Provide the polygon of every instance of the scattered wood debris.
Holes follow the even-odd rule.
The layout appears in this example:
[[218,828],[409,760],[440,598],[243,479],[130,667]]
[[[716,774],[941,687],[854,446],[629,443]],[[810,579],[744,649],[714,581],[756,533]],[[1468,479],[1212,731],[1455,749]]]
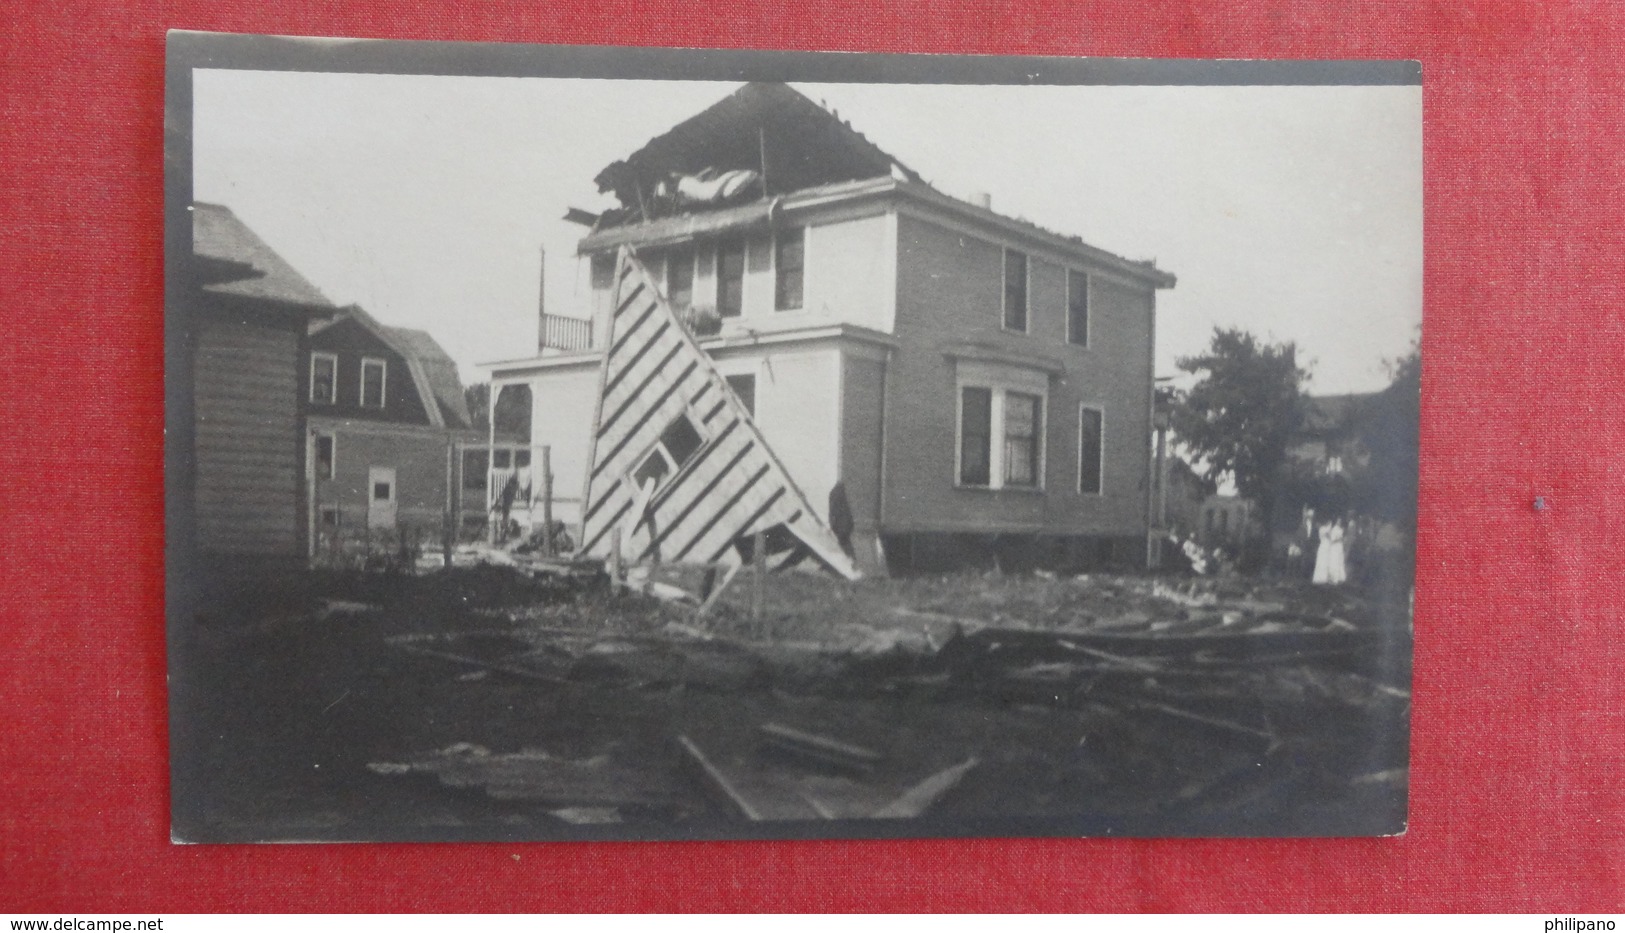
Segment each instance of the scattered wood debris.
[[817,735],[787,726],[770,722],[757,727],[766,745],[779,753],[817,765],[859,771],[871,771],[882,759],[882,754],[869,749],[823,736]]
[[[1030,710],[1033,722],[1076,722],[1075,747],[1027,764],[1066,794],[1093,794],[1084,803],[1134,813],[1136,794],[1172,806],[1219,812],[1258,810],[1258,801],[1342,786],[1352,794],[1405,786],[1404,730],[1411,696],[1389,663],[1392,630],[1373,625],[1344,603],[1295,601],[1290,592],[1218,578],[1178,583],[1100,576],[1036,580],[1018,597],[955,605],[893,606],[836,624],[825,641],[745,638],[691,612],[693,598],[647,599],[650,581],[605,597],[647,616],[640,628],[560,625],[567,617],[520,609],[490,613],[508,628],[392,638],[403,651],[456,664],[466,689],[489,689],[507,675],[540,689],[564,691],[702,692],[719,698],[752,694],[952,704]],[[917,744],[901,755],[876,724],[848,732],[828,720],[804,719],[780,705],[723,728],[671,729],[664,755],[647,746],[619,751],[620,758],[561,759],[531,750],[498,755],[476,747],[452,748],[401,764],[377,763],[378,774],[432,774],[449,787],[477,787],[493,798],[541,801],[555,818],[586,825],[626,819],[628,811],[693,813],[674,799],[709,801],[707,813],[751,821],[909,818],[987,798],[1020,769],[1000,756],[1001,736],[960,736],[947,746],[960,763],[925,775]],[[1376,748],[1351,754],[1351,735]]]
[[945,795],[961,782],[964,776],[979,764],[979,759],[972,757],[961,763],[931,775],[873,814],[875,818],[893,819],[918,817],[924,814]]

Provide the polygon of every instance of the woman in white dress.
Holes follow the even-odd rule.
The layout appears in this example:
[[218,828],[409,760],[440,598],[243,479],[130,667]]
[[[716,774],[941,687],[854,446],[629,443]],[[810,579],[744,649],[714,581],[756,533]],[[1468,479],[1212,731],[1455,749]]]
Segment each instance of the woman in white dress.
[[1312,582],[1316,584],[1343,584],[1346,579],[1345,548],[1344,542],[1345,532],[1341,519],[1323,523],[1319,529],[1319,546],[1317,550]]

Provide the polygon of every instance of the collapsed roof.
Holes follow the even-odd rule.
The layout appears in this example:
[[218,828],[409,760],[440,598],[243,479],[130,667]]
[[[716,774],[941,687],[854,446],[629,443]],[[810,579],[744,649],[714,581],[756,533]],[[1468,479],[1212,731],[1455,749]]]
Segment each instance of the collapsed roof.
[[[593,227],[579,247],[584,251],[611,249],[630,241],[623,228],[638,227],[635,241],[646,244],[654,237],[676,241],[702,233],[770,221],[772,199],[793,193],[855,194],[885,186],[941,208],[951,209],[1038,239],[1062,250],[1080,251],[1160,289],[1174,286],[1175,276],[1156,267],[1154,260],[1130,260],[1085,243],[1080,237],[1052,230],[1026,220],[996,213],[988,206],[951,197],[930,185],[916,172],[830,111],[784,83],[752,82],[603,169],[595,178],[600,192],[613,192],[621,206],[596,215],[572,207],[565,219]],[[684,190],[708,192],[699,198],[687,195]],[[747,185],[736,184],[746,175],[754,176]]]
[[601,192],[614,192],[622,207],[603,216],[600,228],[652,216],[656,190],[673,176],[695,176],[705,172],[755,171],[766,176],[753,193],[770,196],[837,182],[888,176],[919,182],[918,174],[868,140],[864,135],[799,92],[782,83],[753,82],[652,140],[631,155],[604,168],[594,179]]

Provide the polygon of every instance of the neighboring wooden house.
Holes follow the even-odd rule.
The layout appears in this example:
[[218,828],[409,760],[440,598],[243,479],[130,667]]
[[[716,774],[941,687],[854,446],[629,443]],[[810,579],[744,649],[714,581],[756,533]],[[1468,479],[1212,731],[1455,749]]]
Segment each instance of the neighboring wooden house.
[[1317,474],[1328,476],[1346,476],[1366,466],[1370,460],[1370,452],[1363,435],[1365,409],[1380,393],[1359,393],[1310,397],[1306,399],[1302,424],[1289,444],[1288,455],[1298,464]]
[[304,397],[308,412],[310,508],[314,523],[310,543],[312,554],[321,557],[361,550],[374,553],[420,544],[439,544],[459,506],[456,445],[482,440],[473,427],[455,364],[426,332],[383,325],[359,307],[349,306],[310,326],[306,357]]
[[1127,260],[1066,236],[941,193],[831,114],[784,84],[750,84],[601,172],[596,181],[623,205],[601,216],[570,212],[593,227],[578,248],[591,273],[590,321],[544,315],[540,356],[488,365],[494,385],[529,384],[536,400],[531,443],[551,446],[558,516],[577,521],[617,248],[631,245],[688,320],[786,468],[826,522],[850,513],[855,557],[865,569],[925,567],[999,549],[1050,564],[1085,564],[1107,559],[1144,564],[1152,515],[1151,415],[1155,290],[1173,286],[1175,277],[1150,263]]
[[306,523],[301,400],[304,372],[301,362],[307,326],[335,311],[332,304],[226,207],[201,202],[191,206],[191,259],[176,271],[185,277],[176,322],[188,351],[182,365],[190,365],[192,456],[169,465],[181,473],[177,487],[192,499],[191,529],[197,554],[206,569],[249,570],[284,569],[304,564]]
[[1234,554],[1250,539],[1261,533],[1257,505],[1250,499],[1241,497],[1233,493],[1213,493],[1205,498],[1200,509],[1200,522],[1196,535],[1199,543],[1208,548],[1227,548]]
[[1199,475],[1187,461],[1177,456],[1171,456],[1165,465],[1165,481],[1164,528],[1181,539],[1193,537],[1203,525],[1203,506],[1215,490],[1215,484]]

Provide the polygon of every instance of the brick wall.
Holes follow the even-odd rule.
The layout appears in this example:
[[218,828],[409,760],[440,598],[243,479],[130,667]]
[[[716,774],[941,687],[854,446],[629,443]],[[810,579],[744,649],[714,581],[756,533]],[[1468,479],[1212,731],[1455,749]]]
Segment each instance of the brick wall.
[[[1087,348],[1066,343],[1066,268],[1057,257],[1030,252],[1028,333],[1016,333],[1003,329],[1004,244],[904,213],[899,219],[897,336],[903,347],[893,356],[892,394],[889,398],[885,522],[890,531],[995,531],[1098,535],[1134,535],[1145,529],[1146,477],[1150,454],[1149,396],[1152,290],[1111,281],[1102,272],[1091,275],[1091,345]],[[1060,370],[1048,376],[1043,490],[959,488],[956,484],[957,364],[949,351],[973,343],[995,355],[1041,359]],[[1105,411],[1104,489],[1101,495],[1078,494],[1078,411],[1084,402]],[[1081,261],[1072,268],[1091,273]]]

